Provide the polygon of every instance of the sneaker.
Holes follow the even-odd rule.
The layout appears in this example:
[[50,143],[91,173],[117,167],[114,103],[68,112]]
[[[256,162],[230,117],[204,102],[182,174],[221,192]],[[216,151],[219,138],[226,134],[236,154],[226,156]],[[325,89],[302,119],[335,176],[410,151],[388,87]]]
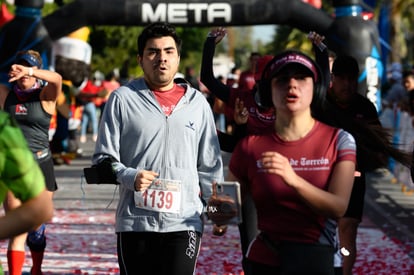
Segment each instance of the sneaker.
[[81,136],[80,139],[81,144],[82,143],[86,143],[86,140],[87,142],[86,136]]
[[95,143],[97,140],[97,135],[93,135],[93,138],[92,138]]

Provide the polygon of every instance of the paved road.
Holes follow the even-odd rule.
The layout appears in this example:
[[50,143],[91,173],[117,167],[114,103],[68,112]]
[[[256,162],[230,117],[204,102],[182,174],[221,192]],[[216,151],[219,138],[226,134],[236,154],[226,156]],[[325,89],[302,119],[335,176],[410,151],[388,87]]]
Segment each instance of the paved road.
[[373,173],[369,175],[368,180],[367,191],[365,199],[365,214],[371,220],[391,238],[395,239],[403,244],[407,246],[408,253],[413,260],[414,258],[414,195],[410,192],[403,192],[403,185],[400,183],[393,183],[391,174],[383,175]]
[[[91,157],[94,149],[94,145],[90,140],[87,143],[79,145],[83,148],[83,156],[72,161],[70,165],[63,165],[55,166],[55,171],[59,190],[55,193],[54,202],[57,209],[77,208],[88,209],[115,209],[117,202],[117,195],[115,186],[111,185],[88,185],[83,175],[83,168],[91,166]],[[110,203],[113,197],[114,201]]]
[[[90,159],[94,148],[92,141],[81,145],[84,150],[84,156],[75,160],[69,165],[55,166],[59,189],[55,194],[54,201],[56,209],[55,216],[48,226],[48,246],[44,262],[44,274],[119,274],[116,255],[114,228],[114,210],[117,204],[118,196],[116,187],[112,185],[88,185],[83,177],[83,168],[91,165]],[[370,183],[367,190],[365,214],[358,236],[359,255],[355,267],[354,274],[373,275],[385,274],[414,275],[414,195],[407,195],[401,192],[401,184],[392,184],[390,175],[376,174],[370,174],[369,179]],[[231,226],[224,238],[215,237],[211,235],[211,228],[207,225],[197,267],[197,274],[241,274],[239,237],[236,226]],[[6,243],[0,241],[0,260],[5,263]],[[32,262],[27,255],[24,269],[26,273],[29,269]],[[229,154],[223,154],[225,161],[229,158]],[[8,266],[2,264],[6,272]]]

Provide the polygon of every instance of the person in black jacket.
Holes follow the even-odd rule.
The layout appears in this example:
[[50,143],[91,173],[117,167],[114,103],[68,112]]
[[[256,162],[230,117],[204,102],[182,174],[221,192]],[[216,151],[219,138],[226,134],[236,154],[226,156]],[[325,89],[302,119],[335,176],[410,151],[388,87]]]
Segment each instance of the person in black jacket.
[[[212,30],[209,34],[204,44],[201,69],[200,78],[201,81],[213,95],[222,101],[226,104],[226,118],[231,121],[235,122],[235,129],[233,135],[226,135],[225,133],[219,132],[220,145],[222,150],[228,152],[232,152],[239,139],[247,134],[253,134],[262,133],[268,131],[272,128],[275,117],[273,108],[264,108],[258,104],[256,96],[257,92],[258,84],[260,80],[262,71],[265,66],[274,56],[266,55],[259,58],[256,63],[255,78],[256,84],[252,89],[248,89],[241,87],[230,87],[219,80],[214,76],[213,67],[213,60],[216,44],[220,43],[227,33],[226,28],[219,27]],[[238,122],[234,117],[240,117],[243,122]]]
[[[235,122],[234,127],[233,134],[231,135],[218,131],[220,146],[222,151],[232,152],[240,139],[249,134],[258,134],[272,131],[275,118],[274,108],[264,108],[259,105],[256,99],[258,84],[260,80],[262,71],[266,65],[274,56],[267,55],[259,58],[256,63],[255,76],[256,85],[251,89],[240,87],[232,87],[223,83],[214,76],[213,69],[213,58],[215,50],[215,46],[224,38],[227,32],[224,27],[219,27],[212,30],[209,34],[204,44],[200,77],[201,81],[213,95],[225,103],[227,109],[226,113],[228,119]],[[239,226],[240,237],[243,257],[242,262],[244,273],[248,274],[248,261],[245,256],[250,243],[256,236],[258,232],[257,227],[257,220],[255,207],[253,202],[250,198],[246,198],[243,203],[242,208],[242,222]],[[226,226],[215,226],[213,232],[217,235],[223,235],[226,230]]]
[[[339,273],[345,275],[350,275],[357,256],[356,246],[357,230],[362,219],[366,184],[366,172],[372,171],[378,168],[387,167],[389,157],[393,158],[404,166],[409,167],[412,159],[409,154],[396,148],[388,131],[381,126],[375,105],[366,97],[358,93],[358,78],[360,73],[357,60],[352,56],[341,54],[334,57],[333,63],[329,61],[329,50],[325,47],[314,49],[317,62],[326,76],[330,75],[326,82],[329,87],[327,91],[327,115],[330,124],[344,129],[353,135],[357,144],[357,164],[354,182],[350,200],[346,213],[338,222],[339,241],[341,246],[340,253],[342,261]],[[325,37],[313,33],[312,42],[316,45],[320,45]]]

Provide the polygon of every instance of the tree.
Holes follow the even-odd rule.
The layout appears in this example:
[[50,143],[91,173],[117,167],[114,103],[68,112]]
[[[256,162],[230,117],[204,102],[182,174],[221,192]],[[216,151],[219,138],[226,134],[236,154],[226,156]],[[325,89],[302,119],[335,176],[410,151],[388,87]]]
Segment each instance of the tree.
[[283,25],[278,25],[277,28],[273,43],[267,46],[270,48],[270,52],[277,53],[287,49],[296,49],[301,51],[310,55],[312,54],[312,46],[307,38],[307,34],[300,30],[289,26]]
[[[267,45],[266,48],[269,52],[277,53],[286,49],[291,48],[297,49],[302,51],[310,55],[313,54],[312,50],[312,46],[307,38],[307,34],[300,30],[295,28],[288,25],[277,25],[277,30],[276,28],[274,39],[272,43]],[[331,14],[333,11],[332,1],[323,1],[322,0],[320,4],[319,1],[312,1],[305,1],[314,6],[319,7],[321,3],[322,5],[321,9]]]
[[252,27],[228,27],[228,37],[227,35],[228,43],[227,54],[233,58],[236,67],[240,67],[241,68],[245,65],[247,65],[247,61],[252,51]]
[[[389,0],[384,4],[390,4],[390,22],[391,26],[390,33],[390,42],[392,50],[390,57],[390,62],[400,62],[408,57],[410,64],[413,60],[412,59],[413,34],[412,19],[414,15],[414,0]],[[408,52],[407,44],[411,45],[411,53]]]
[[201,60],[203,47],[205,39],[209,31],[209,28],[191,27],[178,27],[177,32],[183,41],[182,49],[181,54],[180,71],[183,72],[185,67],[190,66],[194,67],[196,71],[199,71],[201,64]]
[[114,69],[115,68],[121,68],[125,61],[129,59],[129,73],[132,75],[137,75],[141,74],[141,71],[137,64],[136,58],[137,54],[137,39],[138,35],[142,29],[142,27],[108,26],[91,27],[91,33],[89,38],[89,42],[93,50],[92,62],[91,67],[92,71],[99,70],[105,74]]

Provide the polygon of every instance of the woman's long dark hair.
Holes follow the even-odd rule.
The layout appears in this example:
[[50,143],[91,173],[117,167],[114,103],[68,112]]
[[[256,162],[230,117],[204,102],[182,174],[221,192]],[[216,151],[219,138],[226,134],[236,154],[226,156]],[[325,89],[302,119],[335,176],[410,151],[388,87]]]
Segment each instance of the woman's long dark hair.
[[[371,171],[380,168],[388,167],[389,157],[407,167],[412,167],[412,154],[398,149],[399,144],[392,143],[392,134],[380,124],[379,120],[374,122],[365,120],[357,119],[351,117],[337,106],[325,98],[321,103],[322,108],[313,113],[314,117],[319,120],[334,127],[341,128],[353,135],[356,141],[357,149],[357,161],[358,165],[357,169],[361,171]],[[329,62],[329,49],[321,51],[315,48],[315,59],[325,77],[323,87],[327,90],[329,86],[330,71]]]
[[357,169],[361,171],[372,171],[378,168],[388,167],[389,157],[407,167],[411,167],[412,160],[412,156],[411,152],[406,152],[397,148],[399,144],[392,143],[392,134],[379,123],[374,123],[365,120],[357,119],[351,117],[328,101],[325,101],[324,115],[318,115],[318,119],[332,126],[341,128],[353,135],[356,141],[357,149],[357,161],[358,165]]

